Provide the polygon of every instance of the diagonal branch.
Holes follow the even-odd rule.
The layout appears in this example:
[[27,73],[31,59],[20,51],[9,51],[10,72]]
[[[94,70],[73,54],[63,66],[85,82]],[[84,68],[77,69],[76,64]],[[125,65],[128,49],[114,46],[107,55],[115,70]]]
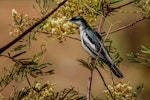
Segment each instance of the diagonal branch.
[[111,8],[109,6],[109,0],[107,0],[105,1],[106,5],[105,3],[106,7],[106,13],[103,13],[102,17],[99,23],[98,29],[98,33],[101,33],[102,28],[105,21],[105,19],[109,14],[110,13],[117,9],[119,9],[126,6],[131,4],[135,2],[135,0],[129,2],[121,5],[117,7]]
[[68,1],[66,0],[64,0],[57,5],[56,6],[53,10],[50,11],[52,12],[50,12],[38,21],[26,30],[20,35],[15,39],[4,46],[5,47],[0,48],[0,54],[4,52],[6,50],[17,42],[30,32],[41,23],[44,21],[56,11],[64,4],[66,4],[64,3]]
[[115,100],[114,95],[113,97],[112,93],[108,87],[103,76],[97,67],[95,67],[95,68],[102,80],[104,85],[110,94],[113,100]]
[[107,0],[105,1],[106,9],[106,13],[104,10],[102,11],[103,13],[102,17],[99,23],[98,29],[98,33],[101,33],[102,29],[104,23],[106,18],[110,12],[109,4],[109,0]]
[[132,0],[134,1],[131,1],[127,3],[121,5],[117,7],[111,8],[111,12],[113,10],[119,9],[126,6],[131,4],[135,2],[137,0]]
[[82,41],[80,39],[67,35],[64,34],[52,33],[44,31],[35,31],[37,32],[41,32],[42,33],[54,35],[58,36],[62,36],[68,38],[79,41]]
[[104,17],[103,15],[99,23],[97,32],[101,35],[100,33],[101,33],[103,25],[104,25],[105,19],[107,16],[106,14]]
[[[119,31],[120,31],[127,28],[132,26],[145,19],[149,17],[141,17],[140,19],[128,24],[117,29],[109,32],[106,34],[111,34],[116,32]],[[103,36],[107,35],[105,34],[101,35]]]

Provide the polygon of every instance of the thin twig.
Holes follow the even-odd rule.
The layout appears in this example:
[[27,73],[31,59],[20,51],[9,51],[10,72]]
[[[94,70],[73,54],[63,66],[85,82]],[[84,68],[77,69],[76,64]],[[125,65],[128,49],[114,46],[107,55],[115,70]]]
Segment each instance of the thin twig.
[[109,0],[105,0],[106,5],[106,9],[108,13],[110,10],[109,4]]
[[26,74],[26,78],[29,85],[31,88],[31,84],[27,75]]
[[74,87],[73,87],[68,91],[67,90],[66,94],[63,94],[65,95],[61,98],[60,99],[60,100],[64,100],[69,93],[73,90],[74,90]]
[[117,9],[121,8],[130,4],[134,3],[136,1],[131,1],[125,4],[121,5],[117,7],[111,8],[109,6],[109,0],[104,1],[106,2],[106,11],[107,9],[106,13],[103,13],[102,17],[99,23],[98,29],[98,33],[101,33],[102,28],[106,18],[110,12],[111,12]]
[[11,59],[12,61],[18,63],[18,61],[13,58],[6,55],[0,55],[1,56]]
[[107,85],[103,76],[97,67],[95,67],[95,68],[102,80],[104,85],[110,94],[113,100],[115,100],[115,99],[112,94],[110,90]]
[[132,26],[141,21],[149,17],[141,17],[140,19],[128,24],[117,29],[109,32],[106,34],[101,35],[104,36],[108,34],[114,33],[122,30]]
[[[73,37],[67,35],[63,35],[63,34],[61,35],[67,38],[69,38],[74,40],[81,41],[80,39]],[[56,35],[58,35],[57,33]]]
[[127,3],[121,5],[117,7],[111,8],[111,12],[113,10],[119,9],[126,6],[131,4],[135,2],[137,0],[132,0],[134,1],[131,1]]
[[41,31],[37,31],[39,32],[49,34],[54,35],[63,36],[67,38],[74,39],[72,40],[82,41],[80,39],[73,37],[63,34],[59,34],[55,33],[54,34],[49,32]]
[[4,52],[6,50],[17,42],[30,32],[41,23],[44,21],[56,11],[59,9],[57,8],[59,8],[64,4],[66,4],[64,3],[68,1],[67,0],[63,0],[62,2],[57,5],[56,6],[53,10],[50,11],[52,12],[50,12],[38,21],[26,30],[20,35],[15,39],[4,46],[5,47],[0,48],[0,54]]
[[91,91],[92,81],[93,74],[93,70],[91,68],[90,73],[88,82],[87,93],[87,100],[90,100],[91,95]]
[[98,33],[101,33],[103,25],[105,21],[105,19],[108,15],[110,12],[109,4],[109,0],[107,0],[105,1],[106,5],[105,3],[106,7],[106,13],[104,10],[103,13],[102,17],[99,23],[98,30],[97,29]]
[[102,17],[99,23],[97,32],[100,34],[102,30],[102,29],[106,16],[102,16]]
[[111,70],[110,69],[111,75],[111,77],[113,86],[114,88],[114,83],[115,85],[113,74]]

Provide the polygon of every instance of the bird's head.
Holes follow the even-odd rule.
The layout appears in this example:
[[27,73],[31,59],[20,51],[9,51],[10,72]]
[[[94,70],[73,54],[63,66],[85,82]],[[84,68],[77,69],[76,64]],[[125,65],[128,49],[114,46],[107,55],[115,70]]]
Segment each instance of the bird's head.
[[76,16],[72,18],[68,21],[70,21],[76,24],[78,27],[83,26],[87,26],[87,23],[85,19],[81,16]]

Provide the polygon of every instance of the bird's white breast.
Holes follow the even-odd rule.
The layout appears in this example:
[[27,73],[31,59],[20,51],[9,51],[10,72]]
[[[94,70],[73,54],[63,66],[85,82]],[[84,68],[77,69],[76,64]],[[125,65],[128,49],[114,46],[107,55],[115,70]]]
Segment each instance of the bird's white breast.
[[81,42],[83,47],[90,55],[91,56],[95,58],[95,56],[84,43],[83,40],[87,42],[85,43],[88,43],[89,44],[91,49],[94,50],[96,50],[94,43],[93,45],[92,43],[88,38],[86,34],[87,34],[86,31],[81,28],[80,27],[80,32]]

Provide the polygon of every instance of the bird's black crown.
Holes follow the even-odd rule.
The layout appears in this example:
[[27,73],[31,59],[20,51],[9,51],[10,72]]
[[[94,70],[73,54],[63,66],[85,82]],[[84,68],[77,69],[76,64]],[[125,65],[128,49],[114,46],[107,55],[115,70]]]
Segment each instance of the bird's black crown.
[[87,23],[85,19],[81,16],[76,16],[72,18],[71,17],[70,21],[80,21],[84,23]]

